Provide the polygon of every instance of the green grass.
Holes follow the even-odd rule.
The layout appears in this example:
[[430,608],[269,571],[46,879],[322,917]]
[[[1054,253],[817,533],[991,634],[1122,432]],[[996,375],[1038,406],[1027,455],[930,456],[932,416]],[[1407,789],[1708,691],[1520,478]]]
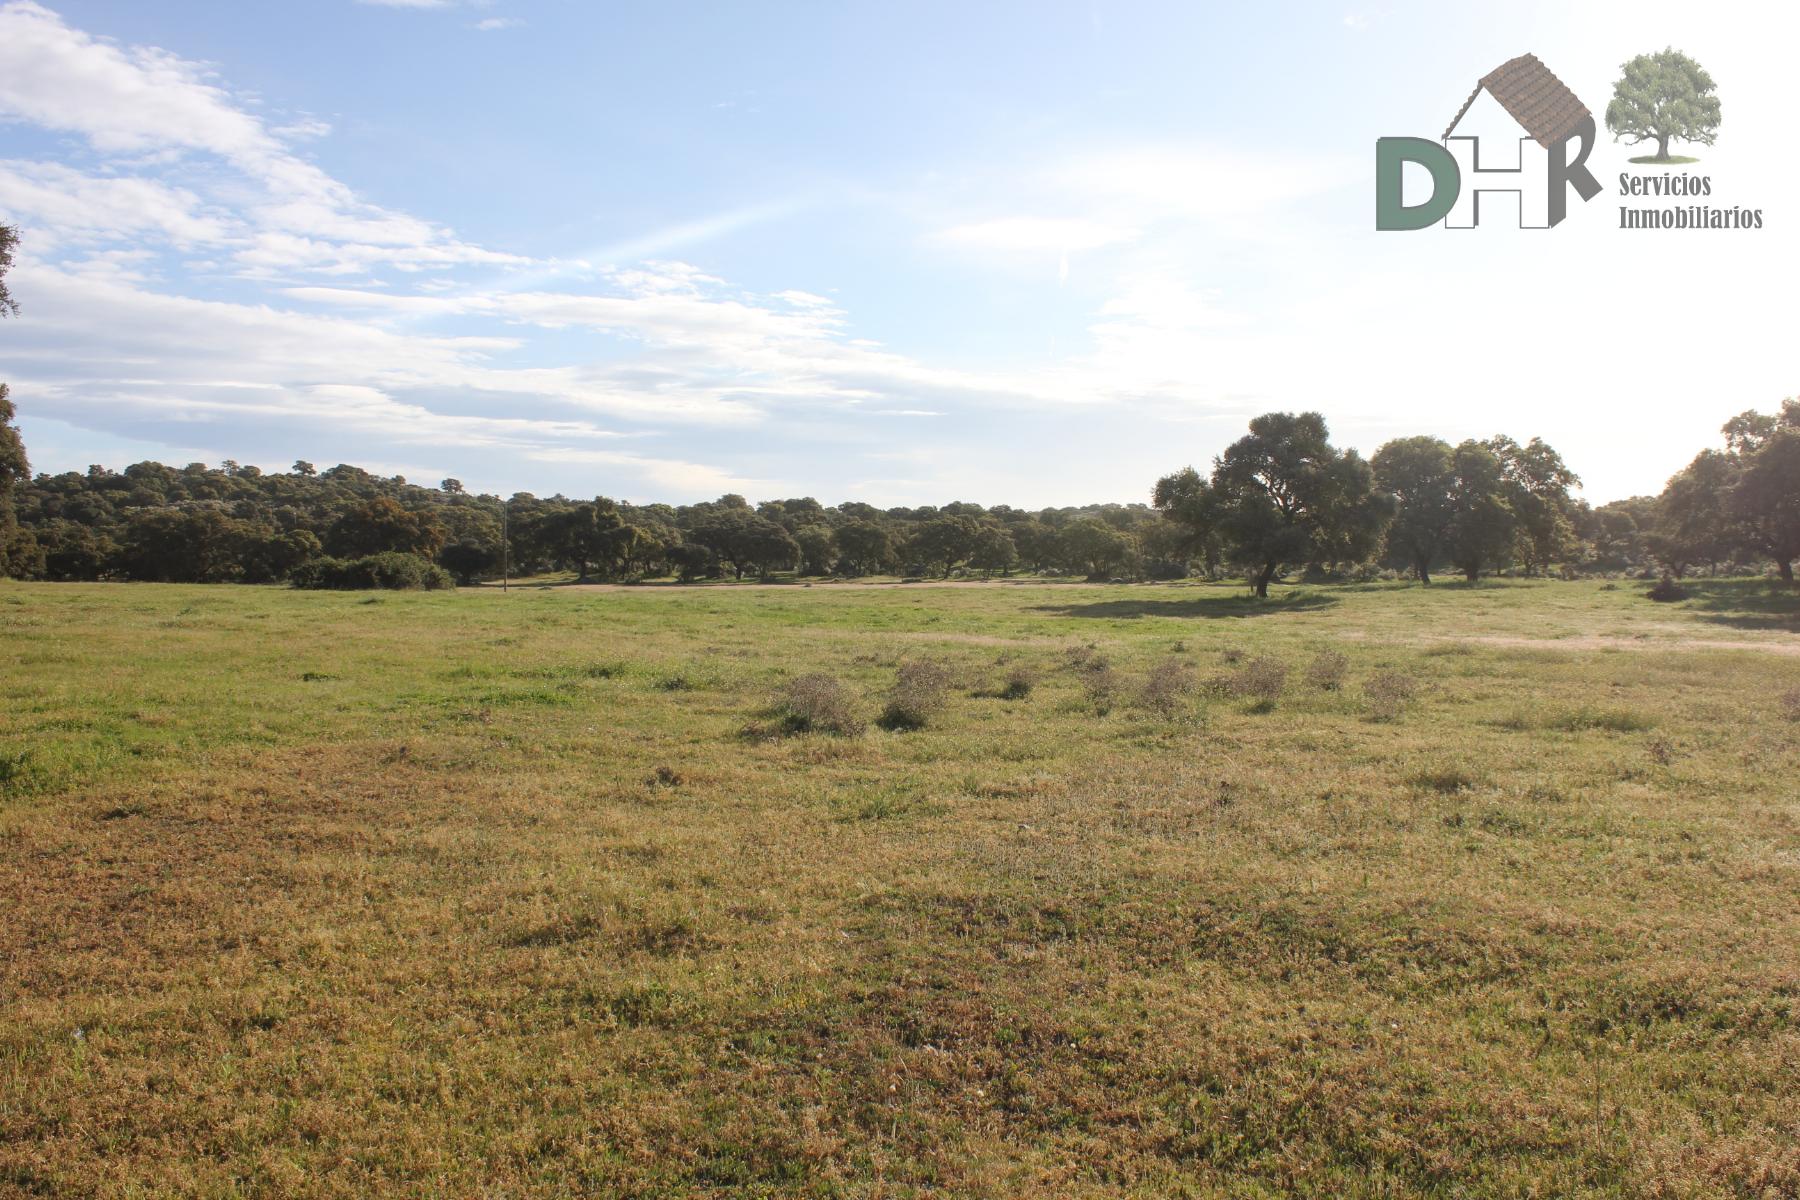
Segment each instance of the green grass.
[[[232,587],[0,584],[0,1195],[239,1196],[1762,1196],[1800,1193],[1800,655],[1800,602],[1760,581],[1697,581],[1687,602],[1650,604],[1634,582],[1296,588],[1257,604],[1239,587],[1192,585],[479,590],[379,597]],[[814,672],[844,683],[868,725],[860,735],[782,734],[777,702],[787,681]],[[921,658],[950,671],[949,703],[915,730],[876,725],[902,664]],[[1273,704],[1231,691],[1234,671],[1267,657],[1289,668]],[[1309,685],[1308,666],[1327,650],[1348,658],[1338,686]],[[1371,681],[1411,680],[1378,712]]]

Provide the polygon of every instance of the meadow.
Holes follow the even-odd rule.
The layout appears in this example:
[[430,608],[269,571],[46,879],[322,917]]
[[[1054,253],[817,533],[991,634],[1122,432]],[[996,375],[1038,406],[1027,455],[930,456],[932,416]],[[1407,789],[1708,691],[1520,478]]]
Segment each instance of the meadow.
[[[1239,584],[479,588],[428,594],[307,593],[272,587],[0,584],[0,1194],[30,1196],[1746,1196],[1800,1195],[1800,600],[1761,580],[1694,583],[1684,603],[1652,604],[1638,582],[1514,582],[1290,588],[1259,604]],[[781,702],[799,680],[848,715],[835,733]],[[883,720],[899,676],[928,674],[916,721]]]

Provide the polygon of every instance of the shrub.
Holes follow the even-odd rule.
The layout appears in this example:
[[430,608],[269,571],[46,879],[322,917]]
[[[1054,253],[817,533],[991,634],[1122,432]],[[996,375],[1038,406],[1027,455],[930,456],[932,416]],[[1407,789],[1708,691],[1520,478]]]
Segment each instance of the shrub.
[[946,703],[950,682],[950,672],[944,665],[932,660],[915,660],[900,665],[895,685],[881,719],[882,726],[891,730],[910,730],[923,728],[941,712]]
[[1082,681],[1087,698],[1099,714],[1104,715],[1110,711],[1125,683],[1123,674],[1114,668],[1104,658],[1096,661],[1085,670]]
[[1173,718],[1181,712],[1198,686],[1193,671],[1187,663],[1171,658],[1160,663],[1150,670],[1140,690],[1139,699],[1142,706],[1166,718]]
[[1262,656],[1244,663],[1231,676],[1229,686],[1231,693],[1238,698],[1251,700],[1255,706],[1265,709],[1272,707],[1285,690],[1288,671],[1286,664],[1273,656]]
[[1319,653],[1310,665],[1306,673],[1307,684],[1320,690],[1334,691],[1341,687],[1348,666],[1348,658],[1338,651],[1327,650]]
[[441,567],[417,555],[395,552],[387,552],[348,560],[326,557],[313,559],[296,567],[291,576],[294,587],[319,590],[364,590],[381,589],[404,590],[436,590],[453,587],[452,576]]
[[1066,658],[1070,668],[1078,670],[1087,670],[1106,663],[1105,658],[1098,654],[1097,644],[1090,643],[1071,647],[1066,651]]
[[1679,601],[1687,598],[1687,592],[1674,579],[1672,575],[1664,574],[1660,581],[1650,589],[1647,594],[1649,599],[1660,602],[1670,602]]
[[1008,700],[1022,699],[1029,696],[1036,682],[1035,673],[1022,665],[1010,669],[998,693],[1000,698]]
[[784,729],[790,733],[823,732],[849,736],[861,731],[864,723],[856,710],[855,698],[848,687],[834,677],[815,673],[797,677],[788,684],[776,703]]
[[1364,692],[1372,714],[1377,720],[1388,721],[1396,720],[1400,716],[1408,702],[1416,695],[1417,685],[1411,677],[1397,672],[1383,672],[1366,681],[1364,685]]

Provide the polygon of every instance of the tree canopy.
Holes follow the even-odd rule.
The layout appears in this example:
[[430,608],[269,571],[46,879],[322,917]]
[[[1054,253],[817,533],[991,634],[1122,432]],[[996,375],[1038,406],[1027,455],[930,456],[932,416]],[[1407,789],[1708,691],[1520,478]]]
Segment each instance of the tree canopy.
[[1668,160],[1671,139],[1712,146],[1722,114],[1714,80],[1697,62],[1672,48],[1652,54],[1641,54],[1622,65],[1622,73],[1605,113],[1606,128],[1627,145],[1656,141],[1658,160]]
[[1392,499],[1375,489],[1372,468],[1354,450],[1342,451],[1331,445],[1327,425],[1321,413],[1268,413],[1251,420],[1249,434],[1230,445],[1216,460],[1210,481],[1202,485],[1192,468],[1160,481],[1155,490],[1159,507],[1193,525],[1194,536],[1222,535],[1231,560],[1246,567],[1258,596],[1267,596],[1269,585],[1284,566],[1353,561],[1373,549],[1391,513]]

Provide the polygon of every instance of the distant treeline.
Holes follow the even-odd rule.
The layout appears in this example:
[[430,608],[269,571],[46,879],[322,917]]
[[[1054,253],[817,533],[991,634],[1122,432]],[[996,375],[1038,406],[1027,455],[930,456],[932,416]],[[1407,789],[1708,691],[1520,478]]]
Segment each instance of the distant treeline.
[[0,573],[31,579],[292,583],[308,586],[422,586],[496,578],[504,565],[516,576],[558,571],[609,581],[762,577],[1054,573],[1105,579],[1166,579],[1243,574],[1261,591],[1281,577],[1370,579],[1453,570],[1462,575],[1762,571],[1772,562],[1785,579],[1800,548],[1800,403],[1790,401],[1773,417],[1748,412],[1727,424],[1725,448],[1705,451],[1657,497],[1638,497],[1593,507],[1569,494],[1580,482],[1548,444],[1499,438],[1453,446],[1428,436],[1392,440],[1368,459],[1334,447],[1318,414],[1266,414],[1204,474],[1189,467],[1156,482],[1152,504],[1109,504],[1033,510],[966,503],[885,509],[854,501],[828,506],[808,496],[752,504],[737,494],[683,507],[519,493],[507,498],[469,493],[453,478],[431,488],[346,465],[266,474],[254,466],[140,463],[125,468],[29,477],[4,390],[0,391]]

